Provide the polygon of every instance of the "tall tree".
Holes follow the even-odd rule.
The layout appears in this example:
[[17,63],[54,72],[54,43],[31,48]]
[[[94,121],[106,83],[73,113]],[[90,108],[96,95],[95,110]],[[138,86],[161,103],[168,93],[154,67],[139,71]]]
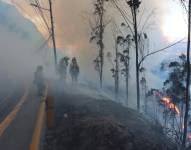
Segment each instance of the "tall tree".
[[[187,72],[187,66],[186,55],[182,54],[181,54],[178,59],[169,63],[162,63],[161,66],[161,70],[168,70],[168,78],[165,80],[163,90],[167,96],[171,98],[174,103],[176,104],[185,99],[186,84]],[[163,66],[167,66],[167,68],[165,67]]]
[[119,62],[118,58],[119,58],[117,53],[118,51],[118,49],[116,45],[115,48],[115,57],[113,61],[112,54],[113,53],[109,52],[107,53],[107,57],[109,61],[112,65],[111,71],[112,73],[112,77],[114,78],[115,92],[115,98],[118,102],[119,87]]
[[119,74],[120,70],[119,65],[119,54],[118,56],[119,51],[118,46],[116,33],[114,33],[114,35],[115,47],[114,45],[115,52],[114,65],[113,62],[112,57],[112,53],[108,52],[107,55],[108,58],[112,65],[112,70],[111,68],[112,76],[114,78],[115,92],[115,99],[118,100],[119,88]]
[[[164,69],[168,70],[168,77],[166,81],[164,83],[163,91],[166,96],[169,97],[172,102],[173,103],[179,106],[180,106],[180,111],[179,118],[180,116],[179,127],[178,126],[180,135],[178,135],[181,142],[182,140],[182,133],[183,122],[184,106],[186,101],[185,100],[186,85],[187,71],[187,64],[186,55],[183,54],[179,56],[179,59],[178,59],[167,64],[168,63],[162,63],[161,68],[163,71]],[[173,123],[175,118],[173,116]],[[179,145],[181,145],[180,143],[179,141]],[[165,67],[166,65],[167,67],[167,68]],[[174,123],[173,124],[174,126]]]
[[96,57],[96,62],[97,66],[99,66],[98,70],[99,74],[100,82],[100,86],[102,89],[103,79],[103,74],[104,56],[104,45],[103,41],[104,37],[104,33],[106,25],[104,18],[105,12],[105,2],[109,1],[107,0],[95,0],[94,5],[94,13],[93,11],[94,19],[94,23],[90,22],[92,30],[91,35],[90,42],[95,40],[96,41],[99,48],[99,54],[97,58]]
[[119,67],[119,54],[118,56],[119,51],[118,50],[118,46],[117,39],[115,39],[115,73],[116,71],[115,76],[115,88],[116,98],[118,98],[119,90],[119,70],[120,72]]
[[[137,91],[137,108],[140,109],[140,70],[142,67],[143,62],[149,57],[155,54],[166,50],[182,42],[185,39],[182,39],[165,47],[158,50],[148,50],[147,48],[146,54],[145,52],[143,56],[140,56],[139,52],[141,52],[140,48],[139,46],[143,44],[141,44],[139,39],[140,35],[144,35],[146,31],[146,29],[148,29],[151,27],[152,23],[150,22],[152,17],[154,13],[154,9],[152,9],[150,13],[145,17],[143,17],[144,13],[140,16],[137,15],[140,13],[137,13],[140,6],[141,2],[140,0],[110,0],[116,9],[117,9],[124,20],[126,24],[126,26],[129,32],[132,36],[134,40],[135,48],[136,54],[136,73]],[[131,12],[129,13],[128,9],[125,9],[125,4],[129,4],[127,5],[130,6],[130,10]],[[131,13],[132,15],[130,16],[129,14]],[[138,24],[137,26],[137,21],[138,19]],[[137,17],[141,17],[139,18],[137,19]]]
[[118,99],[119,89],[119,76],[120,70],[119,57],[118,52],[119,54],[119,47],[118,38],[118,34],[122,33],[121,32],[116,23],[114,21],[113,24],[113,35],[114,41],[115,57],[114,62],[115,64],[113,68],[115,69],[111,70],[113,72],[113,76],[115,80],[115,93],[116,99]]
[[140,91],[141,95],[144,105],[144,110],[146,113],[147,109],[147,99],[146,94],[148,91],[147,86],[146,73],[146,69],[140,61],[143,57],[149,53],[149,39],[147,34],[143,32],[144,33],[140,33],[138,34],[139,52],[139,62],[138,67],[140,75],[140,83],[142,90]]
[[[185,110],[184,123],[184,131],[182,144],[183,148],[186,146],[187,132],[188,124],[189,108],[190,94],[189,89],[190,91],[190,34],[191,30],[190,32],[191,28],[191,0],[189,0],[188,5],[188,34],[187,49],[187,72],[186,87],[186,106]],[[185,0],[181,0],[182,2]]]
[[[132,36],[134,40],[136,56],[136,81],[137,97],[137,109],[140,110],[140,89],[139,70],[139,50],[138,35],[138,29],[137,16],[137,12],[139,7],[141,3],[141,1],[139,0],[124,0],[125,3],[130,7],[132,19],[129,19],[127,12],[122,8],[119,6],[117,0],[112,0],[112,2],[117,9],[118,9],[125,21],[127,25],[127,26],[130,30]],[[146,23],[148,20],[145,22]],[[143,28],[142,30],[144,30]],[[143,27],[144,29],[144,26]]]
[[140,110],[140,89],[139,85],[140,87],[139,81],[140,83],[139,78],[139,55],[138,46],[139,48],[138,43],[138,37],[137,22],[137,11],[141,3],[140,0],[131,0],[127,2],[131,9],[133,19],[134,33],[135,46],[136,52],[136,75],[137,91],[137,109]]
[[121,64],[122,62],[123,67],[121,71],[122,75],[125,77],[126,93],[126,102],[125,100],[127,107],[128,105],[129,90],[128,86],[129,88],[129,73],[130,57],[130,49],[132,42],[132,38],[130,34],[129,33],[126,37],[120,36],[118,36],[117,41],[118,45],[121,45],[122,47],[122,52],[119,52],[120,60]]
[[[159,99],[158,99],[160,103],[158,103],[158,105],[163,106],[164,110],[163,109],[164,128],[165,134],[174,141],[175,141],[178,147],[181,147],[181,145],[183,137],[183,118],[184,110],[186,102],[185,98],[186,88],[187,68],[188,64],[187,63],[186,55],[185,54],[181,54],[178,58],[179,59],[175,58],[175,60],[166,62],[166,59],[165,61],[161,63],[161,71],[168,71],[167,78],[164,82],[162,91],[152,89],[148,92],[147,96],[154,93]],[[177,120],[179,117],[179,121]]]

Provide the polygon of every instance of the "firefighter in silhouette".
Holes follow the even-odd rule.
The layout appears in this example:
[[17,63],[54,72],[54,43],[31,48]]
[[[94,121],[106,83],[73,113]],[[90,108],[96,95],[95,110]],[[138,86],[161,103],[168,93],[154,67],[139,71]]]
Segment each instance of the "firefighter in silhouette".
[[38,66],[34,74],[34,83],[37,87],[39,97],[40,96],[44,95],[43,94],[44,89],[45,85],[45,81],[44,77],[43,68],[42,66]]
[[60,80],[64,80],[65,81],[67,76],[67,72],[68,62],[69,58],[67,57],[65,57],[61,59],[59,63],[58,69],[59,77],[60,75]]
[[77,83],[79,74],[79,70],[80,72],[79,68],[76,58],[74,57],[71,62],[70,67],[70,74],[72,79],[72,83]]

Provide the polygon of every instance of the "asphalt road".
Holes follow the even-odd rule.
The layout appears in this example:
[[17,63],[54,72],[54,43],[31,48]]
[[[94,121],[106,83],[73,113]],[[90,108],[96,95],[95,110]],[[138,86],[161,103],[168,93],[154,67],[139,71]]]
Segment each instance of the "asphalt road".
[[2,122],[5,118],[13,109],[18,102],[20,98],[24,92],[24,89],[20,87],[18,88],[19,87],[15,88],[17,87],[11,87],[11,90],[3,91],[1,89],[0,94],[0,122]]
[[8,87],[5,87],[9,90],[5,90],[4,88],[0,88],[0,150],[28,150],[30,145],[33,133],[36,120],[36,116],[38,111],[40,99],[41,98],[37,97],[34,91],[31,87],[22,86],[18,85],[12,85]]

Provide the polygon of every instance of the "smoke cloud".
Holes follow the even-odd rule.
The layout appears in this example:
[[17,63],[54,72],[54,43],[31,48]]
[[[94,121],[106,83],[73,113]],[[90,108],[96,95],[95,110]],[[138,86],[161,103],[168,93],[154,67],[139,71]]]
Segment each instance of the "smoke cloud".
[[[53,3],[54,16],[55,20],[56,42],[58,48],[59,58],[64,57],[62,56],[76,57],[80,63],[81,71],[81,75],[83,79],[98,81],[98,76],[94,69],[93,61],[98,53],[95,44],[89,43],[90,33],[89,23],[88,20],[91,15],[93,3],[92,0],[82,0],[78,1],[74,0],[67,1],[59,0],[54,0]],[[30,1],[26,0],[2,0],[14,5],[25,18],[25,23],[21,23],[22,26],[18,25],[16,29],[14,23],[11,25],[6,25],[6,20],[2,20],[3,17],[1,15],[0,29],[4,36],[0,36],[0,40],[2,41],[1,50],[6,49],[1,56],[0,61],[10,67],[10,71],[16,68],[13,64],[22,64],[28,61],[33,62],[34,49],[35,49],[49,37],[49,33],[48,33],[45,25],[39,16],[30,5]],[[166,18],[172,15],[172,9],[179,7],[175,1],[170,2],[165,0],[148,0],[142,1],[142,5],[140,10],[139,19],[144,21],[149,14],[154,10],[153,14],[150,21],[151,25],[145,32],[147,32],[150,38],[150,51],[159,49],[165,46],[171,42],[175,41],[178,39],[169,40],[168,37],[165,37],[163,32],[162,27],[166,20]],[[152,70],[159,66],[160,62],[167,57],[171,56],[173,49],[172,49],[162,55],[157,54],[147,59],[144,63],[148,72],[149,80],[149,84],[155,87],[160,87],[162,84],[161,79],[153,74]],[[135,86],[135,61],[134,57],[135,53],[132,49],[131,54],[131,71],[130,90],[131,97],[134,97],[136,93]],[[113,41],[109,25],[106,31],[105,40],[105,53],[114,51],[114,46],[112,42]],[[105,62],[105,72],[105,82],[113,86],[112,77],[110,71],[111,65],[106,57]],[[107,13],[107,18],[117,18],[117,20],[122,20],[119,13],[115,10]],[[12,10],[6,10],[6,13],[13,15],[7,20],[17,21],[21,16],[16,12],[17,16],[14,16]],[[50,48],[48,52],[47,64],[51,64],[53,58]],[[48,1],[42,0],[41,4],[44,8],[48,8]],[[49,13],[45,11],[45,16],[49,24]],[[108,5],[107,8],[114,10],[113,6]],[[29,65],[36,66],[34,64],[29,63],[26,67],[27,69]],[[31,20],[36,27],[36,29],[30,22]],[[40,61],[45,58],[38,58]],[[123,79],[121,78],[121,83],[123,83]],[[9,60],[13,61],[10,64]],[[11,59],[4,59],[8,57]],[[14,63],[19,60],[20,62]],[[4,5],[2,2],[0,5]],[[10,44],[6,41],[10,41]],[[7,55],[7,57],[2,56]],[[0,11],[2,11],[1,7]],[[18,56],[20,57],[13,57]]]

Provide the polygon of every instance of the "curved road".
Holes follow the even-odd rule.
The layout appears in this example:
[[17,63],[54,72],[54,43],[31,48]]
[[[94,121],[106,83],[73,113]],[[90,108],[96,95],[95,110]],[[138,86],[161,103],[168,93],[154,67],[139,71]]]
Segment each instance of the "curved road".
[[0,149],[3,150],[28,150],[30,145],[33,133],[37,114],[39,106],[40,98],[35,96],[35,93],[33,89],[25,86],[21,86],[17,84],[15,84],[10,86],[6,86],[7,91],[3,89],[5,88],[0,88]]

